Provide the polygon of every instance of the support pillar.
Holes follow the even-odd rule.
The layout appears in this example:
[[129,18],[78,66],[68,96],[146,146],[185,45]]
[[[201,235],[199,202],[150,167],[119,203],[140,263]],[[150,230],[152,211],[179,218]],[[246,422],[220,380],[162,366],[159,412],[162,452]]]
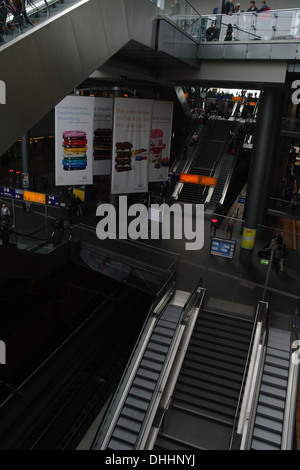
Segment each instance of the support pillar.
[[30,186],[30,141],[29,134],[28,132],[22,136],[21,146],[22,154],[22,187],[26,189]]
[[266,196],[266,187],[269,181],[269,173],[272,169],[271,163],[273,145],[271,145],[273,135],[274,116],[280,116],[277,112],[278,102],[278,91],[274,88],[268,88],[263,91],[261,99],[259,117],[257,123],[256,133],[252,159],[249,178],[249,186],[247,189],[247,200],[246,215],[243,233],[240,255],[240,262],[247,264],[251,263],[252,254],[254,248],[258,225],[260,221],[261,211],[261,207]]

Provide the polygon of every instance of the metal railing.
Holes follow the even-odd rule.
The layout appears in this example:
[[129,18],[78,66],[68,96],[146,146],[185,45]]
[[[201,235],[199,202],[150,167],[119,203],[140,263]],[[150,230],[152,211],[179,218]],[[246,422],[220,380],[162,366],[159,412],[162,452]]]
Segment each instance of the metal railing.
[[229,450],[236,450],[238,444],[242,441],[241,447],[243,447],[243,443],[249,434],[249,428],[251,424],[249,417],[253,409],[254,398],[259,384],[259,378],[261,375],[264,361],[265,351],[267,340],[269,304],[261,300],[258,304],[255,315],[253,327],[241,386],[233,424]]

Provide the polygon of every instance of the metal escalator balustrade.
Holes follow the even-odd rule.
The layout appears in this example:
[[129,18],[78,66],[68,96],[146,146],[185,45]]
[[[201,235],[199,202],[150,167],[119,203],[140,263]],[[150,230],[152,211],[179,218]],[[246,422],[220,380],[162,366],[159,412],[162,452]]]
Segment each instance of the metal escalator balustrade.
[[106,418],[92,449],[121,450],[143,449],[146,443],[151,426],[156,413],[160,398],[177,348],[183,333],[183,328],[179,328],[184,319],[199,300],[203,293],[201,288],[197,286],[184,305],[179,305],[171,302],[163,306],[163,310],[157,320],[153,319],[148,326],[148,334],[140,338],[143,342],[138,359],[129,363],[134,366],[126,385],[123,379],[124,394],[118,400],[116,412],[112,415],[111,425]]

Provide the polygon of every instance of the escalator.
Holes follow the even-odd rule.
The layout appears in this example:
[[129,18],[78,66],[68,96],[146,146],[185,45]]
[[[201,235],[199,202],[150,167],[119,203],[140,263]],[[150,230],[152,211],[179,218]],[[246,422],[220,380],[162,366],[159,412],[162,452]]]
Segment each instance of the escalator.
[[165,414],[154,448],[156,450],[175,450],[198,449],[217,450],[228,449],[229,445],[245,367],[253,326],[252,322],[238,317],[229,316],[207,311],[200,311],[176,385],[170,405]]
[[281,450],[282,437],[284,418],[287,396],[287,391],[290,361],[291,341],[291,335],[289,331],[279,330],[275,328],[270,328],[268,336],[268,341],[258,401],[251,445],[251,450]]
[[[232,122],[228,121],[214,120],[210,120],[205,140],[199,143],[195,157],[187,173],[205,176],[214,176],[219,161],[225,148],[229,132],[232,126]],[[204,202],[205,200],[207,188],[202,186],[195,185],[191,183],[184,183],[177,199],[182,202],[194,203],[199,202]]]
[[156,418],[160,400],[181,340],[190,318],[196,315],[203,298],[204,291],[200,286],[196,286],[195,290],[190,294],[186,292],[178,291],[169,292],[152,312],[141,334],[118,389],[111,402],[92,446],[92,450],[139,450],[147,448],[147,443],[151,427]]
[[64,234],[61,241],[57,246],[54,242],[54,225],[49,225],[32,233],[26,234],[17,232],[12,230],[10,236],[10,241],[9,246],[4,246],[0,245],[0,252],[2,268],[1,278],[6,279],[42,279],[56,270],[60,268],[70,261],[71,257],[71,252],[70,247],[72,236],[72,227],[66,226],[64,230]]

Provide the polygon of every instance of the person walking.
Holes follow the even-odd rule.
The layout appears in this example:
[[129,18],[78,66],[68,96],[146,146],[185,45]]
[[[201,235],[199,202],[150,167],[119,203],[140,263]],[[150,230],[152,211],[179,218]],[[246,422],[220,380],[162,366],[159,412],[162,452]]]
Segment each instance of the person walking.
[[7,206],[5,205],[7,204],[2,204],[1,211],[1,219],[5,221],[5,222],[9,222],[10,212]]

